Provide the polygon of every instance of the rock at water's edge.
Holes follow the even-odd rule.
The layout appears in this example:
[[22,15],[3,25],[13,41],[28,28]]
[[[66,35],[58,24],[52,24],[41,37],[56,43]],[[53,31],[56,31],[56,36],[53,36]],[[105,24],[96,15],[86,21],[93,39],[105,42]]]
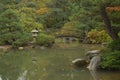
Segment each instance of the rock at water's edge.
[[88,63],[89,63],[92,58],[93,57],[99,54],[100,52],[100,50],[91,50],[93,51],[89,51],[85,54],[85,58]]
[[77,67],[86,67],[87,63],[86,60],[82,59],[78,58],[80,59],[76,59],[72,61],[72,64]]
[[98,55],[96,56],[95,56],[91,59],[89,64],[87,68],[90,70],[96,70],[98,67],[100,63],[101,59],[102,58]]

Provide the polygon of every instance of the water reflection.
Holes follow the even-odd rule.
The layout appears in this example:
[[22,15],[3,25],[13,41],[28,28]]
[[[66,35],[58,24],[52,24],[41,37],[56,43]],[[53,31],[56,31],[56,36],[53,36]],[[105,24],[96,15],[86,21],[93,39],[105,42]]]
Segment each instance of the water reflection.
[[21,74],[20,74],[19,78],[16,80],[26,80],[26,76],[28,71],[26,70]]
[[0,80],[2,80],[1,75],[0,76]]
[[101,80],[99,76],[97,71],[95,70],[90,70],[90,73],[94,80]]
[[99,72],[89,71],[89,70],[85,68],[86,69],[76,69],[71,66],[71,62],[72,60],[83,56],[87,49],[91,47],[87,45],[87,48],[84,48],[85,44],[84,46],[75,48],[65,49],[55,49],[55,48],[40,50],[41,49],[37,50],[21,51],[11,52],[3,56],[0,56],[0,80],[114,80],[110,77],[114,77],[114,79],[115,80],[120,80],[119,73],[114,74],[113,72],[109,73],[111,72],[105,73],[107,72]]
[[70,79],[68,80],[93,80],[93,79],[89,71],[90,70],[88,70],[85,68],[73,68],[75,69],[71,69],[71,73],[69,75]]

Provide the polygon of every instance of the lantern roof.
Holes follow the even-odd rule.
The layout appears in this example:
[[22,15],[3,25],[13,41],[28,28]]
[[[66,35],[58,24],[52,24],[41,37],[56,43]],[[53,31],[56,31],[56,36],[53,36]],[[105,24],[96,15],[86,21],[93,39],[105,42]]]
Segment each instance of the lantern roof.
[[34,29],[30,32],[34,33],[38,33],[38,30]]

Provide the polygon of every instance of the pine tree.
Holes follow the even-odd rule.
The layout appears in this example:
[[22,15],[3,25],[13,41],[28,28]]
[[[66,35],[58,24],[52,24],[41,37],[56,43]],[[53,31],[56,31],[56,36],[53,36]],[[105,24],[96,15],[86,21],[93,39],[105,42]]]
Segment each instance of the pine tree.
[[5,44],[12,44],[12,42],[16,41],[17,37],[18,39],[22,33],[22,29],[21,28],[22,24],[20,22],[19,17],[16,12],[12,9],[9,9],[5,10],[5,11],[1,13],[0,18],[0,35],[1,33],[0,38],[1,40],[5,41]]

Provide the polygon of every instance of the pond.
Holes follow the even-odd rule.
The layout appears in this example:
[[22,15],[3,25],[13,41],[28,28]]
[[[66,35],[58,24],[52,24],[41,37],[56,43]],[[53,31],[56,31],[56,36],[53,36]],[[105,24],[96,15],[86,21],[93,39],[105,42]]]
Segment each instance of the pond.
[[77,58],[81,58],[85,55],[83,54],[89,50],[97,49],[97,48],[101,47],[100,45],[96,45],[80,44],[76,46],[74,44],[72,47],[68,47],[71,46],[70,44],[66,46],[67,45],[61,44],[61,45],[57,45],[52,48],[48,48],[41,50],[43,49],[30,49],[21,51],[13,50],[9,51],[11,52],[6,53],[0,52],[0,80],[114,80],[120,80],[120,72],[99,71],[93,72],[95,71],[89,71],[89,70],[85,68],[86,69],[78,69],[74,68],[71,64],[71,61]]

